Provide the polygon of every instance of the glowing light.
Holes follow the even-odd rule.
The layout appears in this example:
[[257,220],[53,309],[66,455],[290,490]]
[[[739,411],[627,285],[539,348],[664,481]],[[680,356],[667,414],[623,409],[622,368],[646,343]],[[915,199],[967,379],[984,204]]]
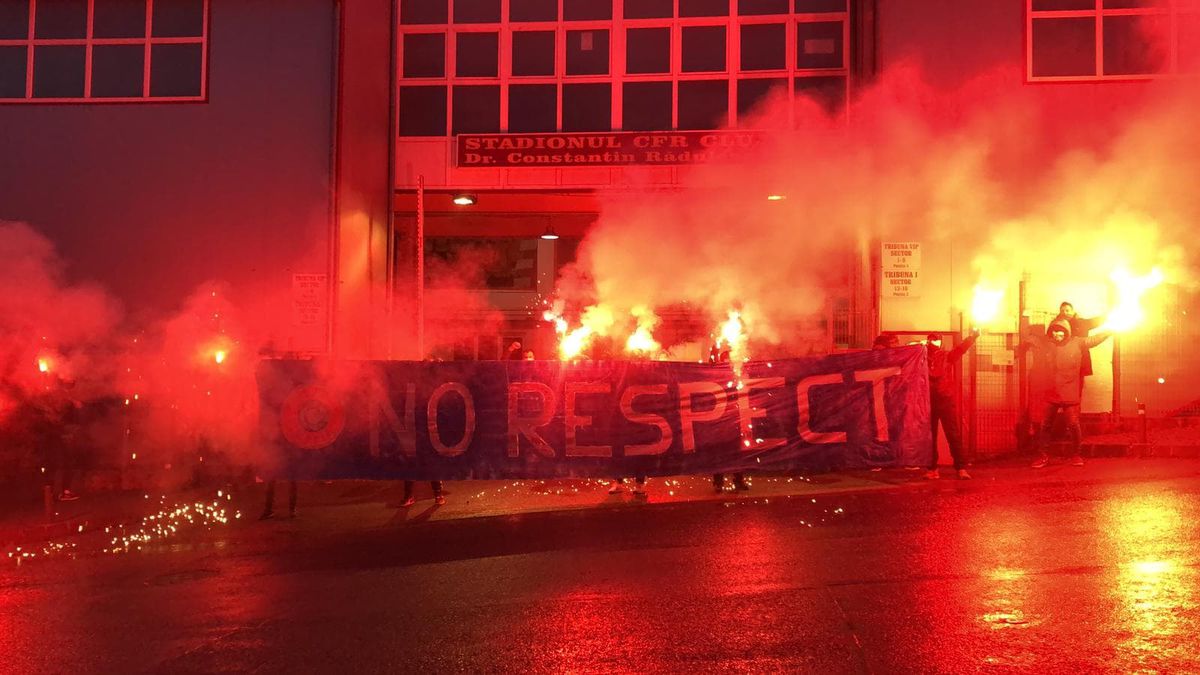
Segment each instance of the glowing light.
[[746,351],[747,343],[747,335],[744,321],[741,312],[734,310],[730,310],[726,321],[721,324],[715,341],[718,350],[723,351],[727,347],[729,354],[729,358],[732,363],[735,374],[740,377],[742,365],[748,359]]
[[454,204],[461,206],[470,206],[476,204],[476,196],[469,194],[460,194],[454,196],[452,200]]
[[47,358],[42,357],[37,360],[37,364],[39,372],[44,373],[48,373],[51,368],[51,364]]
[[1166,379],[1162,377],[1158,377],[1160,378],[1157,378],[1157,382],[1160,384],[1165,384]]
[[593,335],[592,329],[587,326],[581,326],[563,336],[559,344],[559,352],[563,359],[572,359],[579,356],[589,343]]
[[661,352],[661,345],[652,337],[652,332],[659,321],[658,317],[644,305],[632,308],[631,312],[637,321],[636,330],[627,338],[625,348],[628,353],[653,354]]
[[1144,321],[1145,315],[1141,303],[1143,296],[1150,290],[1161,284],[1165,278],[1158,268],[1153,268],[1149,274],[1142,276],[1135,276],[1126,269],[1120,268],[1112,272],[1111,279],[1115,284],[1118,295],[1117,306],[1112,310],[1099,330],[1121,333],[1134,329]]
[[786,196],[781,194],[770,194],[765,198],[769,201],[782,201],[786,199]]
[[1004,296],[1004,289],[990,289],[981,284],[977,284],[974,289],[971,311],[971,315],[974,325],[981,326],[989,324],[999,316],[1001,308],[1001,302]]
[[1134,562],[1131,566],[1136,573],[1142,575],[1154,575],[1161,574],[1170,570],[1173,566],[1171,561],[1157,560],[1151,560],[1147,561],[1142,561]]
[[[586,309],[580,319],[581,326],[572,330],[566,330],[565,322],[560,332],[559,353],[562,360],[570,360],[579,357],[596,336],[608,335],[614,323],[614,316],[610,307],[603,305],[593,305]],[[556,330],[558,325],[556,320]]]
[[227,351],[220,349],[214,351],[213,358],[216,364],[222,364],[226,360],[227,356]]

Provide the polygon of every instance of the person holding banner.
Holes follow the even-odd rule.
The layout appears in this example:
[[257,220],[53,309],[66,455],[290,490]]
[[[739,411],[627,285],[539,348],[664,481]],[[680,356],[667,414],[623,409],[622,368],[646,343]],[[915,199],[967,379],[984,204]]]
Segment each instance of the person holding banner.
[[[731,358],[731,346],[727,343],[723,346],[714,343],[710,349],[709,356],[709,362],[714,364],[719,363],[728,363]],[[750,486],[742,472],[736,472],[733,477],[733,491],[750,491]],[[713,488],[715,493],[720,494],[725,491],[725,473],[717,473],[712,475]]]
[[930,411],[931,436],[934,448],[931,462],[924,478],[932,480],[939,479],[937,444],[939,423],[943,429],[958,478],[963,481],[972,478],[965,468],[966,460],[963,445],[959,411],[957,403],[958,383],[953,368],[975,343],[981,333],[976,327],[967,338],[950,350],[942,350],[941,334],[929,333],[927,341],[927,363],[929,371]]

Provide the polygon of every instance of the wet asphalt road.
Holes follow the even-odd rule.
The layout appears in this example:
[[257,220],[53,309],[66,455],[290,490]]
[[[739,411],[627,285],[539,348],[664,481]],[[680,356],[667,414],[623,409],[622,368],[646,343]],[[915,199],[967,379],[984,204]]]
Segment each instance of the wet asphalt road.
[[1164,474],[1058,469],[1033,483],[1016,478],[940,484],[827,498],[678,504],[410,524],[382,530],[300,537],[284,523],[256,523],[133,555],[53,561],[0,570],[0,670],[7,672],[370,672],[522,671],[545,672],[681,671],[906,672],[1200,672],[1200,500],[1200,462]]

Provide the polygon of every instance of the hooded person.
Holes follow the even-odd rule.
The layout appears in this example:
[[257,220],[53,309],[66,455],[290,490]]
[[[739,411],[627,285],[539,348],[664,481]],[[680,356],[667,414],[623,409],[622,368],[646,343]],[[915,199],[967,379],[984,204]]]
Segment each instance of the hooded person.
[[1043,420],[1035,445],[1039,455],[1032,464],[1033,468],[1043,468],[1049,461],[1046,446],[1058,417],[1063,416],[1072,446],[1071,465],[1082,466],[1080,411],[1084,359],[1090,349],[1098,345],[1110,336],[1107,332],[1081,337],[1073,335],[1070,320],[1056,317],[1049,325],[1044,336],[1035,336],[1029,341],[1021,345],[1020,349],[1036,349],[1035,372],[1033,380],[1045,401]]
[[928,480],[940,478],[937,466],[938,454],[936,450],[939,424],[944,431],[958,477],[963,480],[971,478],[965,467],[966,459],[963,446],[960,416],[957,403],[958,383],[955,374],[955,366],[978,339],[979,331],[975,328],[967,338],[950,350],[941,349],[942,340],[940,334],[930,333],[926,342],[929,376],[931,433],[934,446],[933,456],[925,476]]
[[[1101,325],[1103,320],[1099,317],[1085,318],[1078,315],[1072,303],[1065,301],[1060,304],[1059,312],[1053,321],[1064,321],[1068,322],[1072,337],[1087,338],[1091,332]],[[1090,352],[1085,350],[1081,363],[1081,372],[1080,387],[1082,388],[1084,380],[1081,378],[1093,375],[1093,370]]]

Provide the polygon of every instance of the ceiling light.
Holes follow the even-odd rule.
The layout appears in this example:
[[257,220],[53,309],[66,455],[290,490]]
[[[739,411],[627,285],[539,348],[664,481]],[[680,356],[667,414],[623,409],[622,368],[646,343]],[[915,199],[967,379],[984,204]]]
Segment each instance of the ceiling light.
[[767,201],[780,201],[784,200],[787,196],[780,194],[771,194],[767,196]]
[[476,199],[475,195],[467,194],[459,194],[454,196],[452,200],[454,204],[461,206],[468,206],[476,204]]
[[541,239],[546,240],[555,240],[559,239],[559,235],[555,232],[553,228],[548,226],[545,231],[540,237]]

